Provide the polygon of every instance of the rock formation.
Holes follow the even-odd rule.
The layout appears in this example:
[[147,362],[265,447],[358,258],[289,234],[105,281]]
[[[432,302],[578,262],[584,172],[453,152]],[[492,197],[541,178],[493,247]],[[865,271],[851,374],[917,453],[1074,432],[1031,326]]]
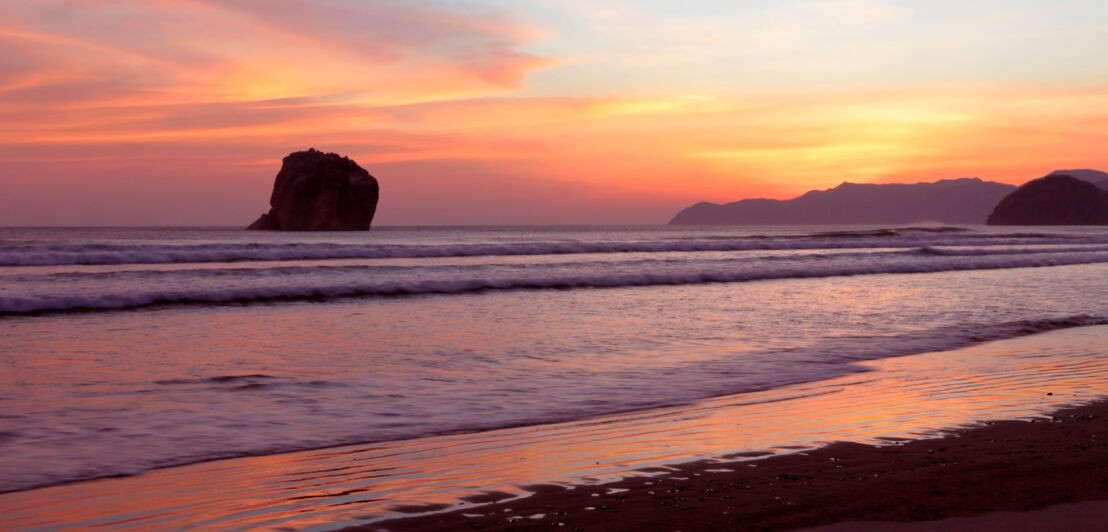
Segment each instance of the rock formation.
[[323,231],[368,230],[375,212],[379,195],[378,181],[351,159],[332,153],[324,153],[314,149],[296,152],[284,157],[281,169],[276,177],[270,200],[270,209],[246,229],[300,231]]
[[1108,225],[1108,193],[1091,183],[1066,175],[1053,174],[1026,183],[1004,198],[998,203],[986,222],[990,225]]
[[1108,190],[1108,173],[1102,171],[1090,169],[1075,169],[1071,170],[1057,170],[1048,175],[1067,175],[1093,184],[1104,190]]
[[1001,198],[1016,189],[1011,185],[983,181],[976,178],[962,178],[927,183],[905,184],[857,184],[845,182],[830,190],[813,190],[791,200],[749,199],[723,205],[702,202],[682,210],[669,223],[675,225],[744,224],[898,224],[918,222],[938,222],[952,224],[982,224],[992,209]]

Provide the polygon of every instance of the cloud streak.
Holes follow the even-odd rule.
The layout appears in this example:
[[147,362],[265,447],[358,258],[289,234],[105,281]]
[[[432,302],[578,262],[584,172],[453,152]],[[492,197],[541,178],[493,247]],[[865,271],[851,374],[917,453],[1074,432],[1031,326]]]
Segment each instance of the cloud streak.
[[[843,181],[916,181],[970,175],[1017,183],[1060,167],[1107,167],[1108,87],[1081,77],[1062,83],[1053,73],[1078,71],[1080,53],[1099,60],[1104,43],[1093,42],[1081,24],[1068,26],[1085,49],[1058,52],[1056,43],[1025,50],[1025,57],[1054,60],[1041,83],[1011,82],[1012,64],[1030,59],[992,56],[1022,38],[1018,32],[974,36],[963,30],[1002,14],[1019,30],[1041,28],[1057,7],[1028,18],[1021,3],[996,14],[970,10],[948,21],[942,8],[889,0],[820,0],[726,3],[712,1],[609,3],[534,3],[558,16],[505,4],[383,0],[115,0],[30,0],[0,3],[0,168],[0,224],[162,223],[245,224],[258,214],[282,155],[311,146],[352,156],[382,180],[381,224],[528,223],[662,223],[683,205],[702,200],[729,201],[752,196],[788,197]],[[973,61],[998,68],[960,79],[956,74]],[[950,63],[935,67],[945,48],[958,49]],[[175,207],[143,210],[129,205],[161,203]],[[924,38],[954,29],[957,39]],[[1094,78],[1103,61],[1084,69]]]
[[388,1],[360,2],[227,1],[173,0],[96,2],[45,0],[0,6],[7,24],[0,31],[8,56],[0,66],[6,96],[27,103],[77,105],[81,103],[178,102],[248,100],[358,93],[372,99],[409,101],[447,96],[495,92],[518,87],[527,71],[544,64],[544,60],[519,50],[533,32],[500,13],[468,12],[438,4],[414,4]]

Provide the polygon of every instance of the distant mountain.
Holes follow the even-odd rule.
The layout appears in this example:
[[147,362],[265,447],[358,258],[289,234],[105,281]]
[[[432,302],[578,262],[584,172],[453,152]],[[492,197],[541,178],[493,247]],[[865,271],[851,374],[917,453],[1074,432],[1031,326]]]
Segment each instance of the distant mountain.
[[1057,170],[1048,175],[1067,175],[1093,184],[1104,190],[1108,190],[1108,173],[1102,171],[1090,169],[1076,169],[1072,170]]
[[905,184],[857,184],[845,182],[832,189],[808,192],[792,200],[748,199],[723,205],[704,202],[695,204],[679,212],[669,223],[675,225],[766,224],[898,224],[918,222],[936,222],[952,224],[983,224],[996,204],[1005,196],[1015,190],[1015,186],[972,178],[960,178],[927,183]]
[[987,220],[988,225],[1108,225],[1108,192],[1087,181],[1066,175],[1054,173],[1045,177],[1028,182],[1001,200]]

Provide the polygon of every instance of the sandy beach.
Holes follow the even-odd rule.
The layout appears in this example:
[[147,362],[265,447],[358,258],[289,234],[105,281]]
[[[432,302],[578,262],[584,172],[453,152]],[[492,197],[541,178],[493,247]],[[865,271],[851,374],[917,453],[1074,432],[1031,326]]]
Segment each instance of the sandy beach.
[[654,469],[655,476],[630,478],[600,486],[537,486],[532,497],[447,513],[387,521],[347,530],[377,531],[470,530],[606,530],[786,530],[856,521],[924,521],[1005,511],[1029,511],[1064,503],[1108,499],[1108,401],[1060,410],[1048,420],[1002,421],[936,438],[879,446],[839,442],[817,450],[722,466],[717,462],[704,462]]
[[546,529],[561,523],[570,530],[675,530],[790,529],[857,521],[932,520],[1006,510],[1020,511],[1108,497],[1108,460],[1103,441],[1108,410],[1102,388],[1108,365],[1101,355],[1107,326],[1072,328],[958,349],[865,362],[857,374],[758,392],[717,397],[692,404],[565,422],[212,461],[136,474],[0,494],[0,530],[102,527],[329,530],[360,525],[362,530]]

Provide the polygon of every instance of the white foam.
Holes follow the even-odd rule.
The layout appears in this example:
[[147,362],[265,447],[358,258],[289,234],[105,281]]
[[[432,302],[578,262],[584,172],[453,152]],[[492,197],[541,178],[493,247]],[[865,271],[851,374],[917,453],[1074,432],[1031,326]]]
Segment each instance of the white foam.
[[90,283],[88,290],[76,291],[75,284],[39,283],[21,291],[19,286],[9,286],[8,295],[0,296],[0,315],[61,311],[128,309],[160,304],[213,304],[349,297],[394,296],[434,294],[449,295],[495,290],[530,290],[678,285],[879,274],[899,274],[1057,266],[1108,262],[1108,251],[1083,252],[982,255],[874,254],[829,260],[824,256],[807,256],[778,261],[700,261],[644,267],[641,263],[623,264],[619,262],[592,264],[585,268],[574,265],[533,265],[527,268],[512,267],[448,268],[429,271],[415,267],[386,276],[371,267],[327,270],[294,278],[268,275],[265,270],[242,270],[239,275],[222,276],[209,270],[184,270],[175,281],[171,276],[129,281],[124,276],[119,283]]
[[225,243],[180,245],[152,244],[27,245],[0,249],[0,266],[86,265],[99,264],[151,264],[250,261],[398,258],[411,258],[616,253],[641,253],[802,249],[905,248],[948,246],[987,246],[1060,244],[1065,243],[1108,244],[1108,235],[1074,236],[1070,235],[998,234],[949,234],[909,233],[897,236],[805,236],[768,238],[756,237],[680,240],[578,242],[528,242],[496,244],[404,245],[305,243]]

